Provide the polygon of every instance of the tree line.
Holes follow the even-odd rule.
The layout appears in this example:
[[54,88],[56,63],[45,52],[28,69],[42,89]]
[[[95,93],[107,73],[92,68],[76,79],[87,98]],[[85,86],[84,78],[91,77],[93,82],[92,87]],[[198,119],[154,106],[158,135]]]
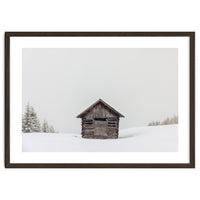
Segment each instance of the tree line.
[[148,124],[148,126],[154,126],[163,125],[178,124],[178,115],[174,115],[174,116],[170,118],[168,117],[162,121],[153,121]]
[[31,106],[30,107],[29,102],[26,107],[25,111],[22,117],[22,132],[26,133],[35,132],[53,133],[58,133],[52,125],[49,125],[49,124],[45,119],[41,125],[41,123],[33,106]]

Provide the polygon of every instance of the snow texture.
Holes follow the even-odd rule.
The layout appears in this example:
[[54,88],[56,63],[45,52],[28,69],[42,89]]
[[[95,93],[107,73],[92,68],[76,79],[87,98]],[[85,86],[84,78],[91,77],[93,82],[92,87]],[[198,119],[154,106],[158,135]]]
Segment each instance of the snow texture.
[[133,128],[126,129],[119,132],[119,139],[86,139],[81,137],[81,134],[59,133],[23,133],[23,152],[174,152],[178,151],[178,125],[165,125],[161,126],[157,126]]

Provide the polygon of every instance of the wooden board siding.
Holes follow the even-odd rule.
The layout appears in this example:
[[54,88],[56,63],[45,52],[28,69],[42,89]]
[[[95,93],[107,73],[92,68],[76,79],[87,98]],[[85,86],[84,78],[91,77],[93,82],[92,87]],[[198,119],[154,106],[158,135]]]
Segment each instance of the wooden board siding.
[[84,118],[90,119],[99,118],[112,118],[117,117],[116,114],[113,113],[106,108],[101,104],[99,104],[97,105],[84,116]]
[[100,137],[98,136],[106,137],[108,136],[107,129],[108,129],[107,122],[106,120],[100,121],[102,120],[94,120],[94,137]]
[[94,104],[85,111],[76,117],[78,117],[82,118],[82,136],[83,138],[104,139],[118,138],[119,120],[120,117],[125,117],[119,113],[107,104],[101,100],[100,99],[98,103],[94,105]]
[[[99,139],[114,138],[118,138],[118,131],[119,123],[119,119],[115,118],[111,118],[111,121],[108,117],[105,121],[98,120],[96,120],[96,118],[93,120],[82,119],[82,136],[85,138],[94,138]],[[87,122],[89,121],[90,123]]]

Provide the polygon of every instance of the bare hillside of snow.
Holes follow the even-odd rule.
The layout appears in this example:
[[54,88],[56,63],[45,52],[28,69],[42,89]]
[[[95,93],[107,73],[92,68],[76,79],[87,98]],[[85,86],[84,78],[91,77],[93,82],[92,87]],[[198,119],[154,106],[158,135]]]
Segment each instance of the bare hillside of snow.
[[23,133],[22,141],[23,147],[23,152],[173,152],[178,151],[178,125],[167,125],[165,126],[151,126],[136,128],[132,128],[120,131],[118,139],[85,139],[81,137],[81,134],[59,133],[58,134],[46,133]]

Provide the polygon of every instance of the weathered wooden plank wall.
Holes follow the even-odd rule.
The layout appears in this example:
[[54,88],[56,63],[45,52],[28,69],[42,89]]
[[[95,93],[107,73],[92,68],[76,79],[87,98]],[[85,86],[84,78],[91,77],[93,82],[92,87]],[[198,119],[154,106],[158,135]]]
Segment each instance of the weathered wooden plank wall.
[[86,114],[82,120],[82,137],[87,138],[97,138],[101,139],[114,138],[118,138],[119,118],[117,115],[107,108],[102,104],[101,103],[97,105]]

